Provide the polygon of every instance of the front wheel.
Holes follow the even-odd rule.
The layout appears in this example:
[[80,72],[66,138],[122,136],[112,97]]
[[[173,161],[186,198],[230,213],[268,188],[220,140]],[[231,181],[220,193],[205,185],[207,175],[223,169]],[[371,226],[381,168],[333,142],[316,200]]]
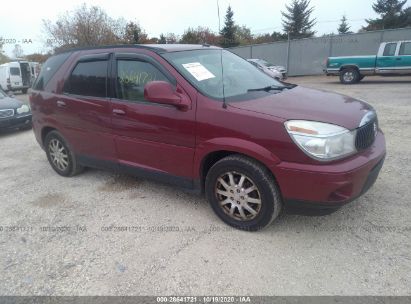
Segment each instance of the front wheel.
[[256,161],[246,157],[238,155],[232,155],[222,159],[212,166],[207,175],[206,179],[205,188],[206,196],[217,216],[229,225],[241,230],[255,231],[263,228],[269,225],[280,213],[282,206],[279,190],[274,179],[266,168]]
[[66,142],[60,133],[56,131],[52,131],[48,133],[45,139],[45,148],[48,160],[53,169],[60,175],[66,177],[73,176],[81,172],[83,168],[78,164],[73,153],[68,146]]
[[27,94],[28,90],[29,89],[22,89],[22,93],[25,94]]
[[359,69],[353,68],[345,68],[347,69],[343,69],[340,73],[340,82],[344,84],[354,84],[359,82],[361,76],[358,70]]

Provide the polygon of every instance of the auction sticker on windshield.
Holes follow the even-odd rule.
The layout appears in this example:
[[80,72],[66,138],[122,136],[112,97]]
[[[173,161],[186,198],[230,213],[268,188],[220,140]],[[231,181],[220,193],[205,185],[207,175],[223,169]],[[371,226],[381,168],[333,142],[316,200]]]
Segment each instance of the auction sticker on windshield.
[[211,72],[200,63],[199,62],[196,62],[192,63],[182,64],[183,66],[191,75],[195,77],[197,81],[200,81],[216,77]]

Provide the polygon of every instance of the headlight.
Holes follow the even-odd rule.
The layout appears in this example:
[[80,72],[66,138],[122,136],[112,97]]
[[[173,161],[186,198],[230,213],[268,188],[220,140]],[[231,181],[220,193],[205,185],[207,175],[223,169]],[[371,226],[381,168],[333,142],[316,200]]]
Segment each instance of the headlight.
[[351,131],[343,127],[331,124],[319,122],[299,120],[291,120],[286,122],[285,123],[285,127],[293,140],[306,154],[313,158],[318,160],[329,161],[347,156],[356,152],[355,143],[356,131]]
[[15,111],[19,114],[27,113],[30,112],[30,107],[27,105],[23,105]]

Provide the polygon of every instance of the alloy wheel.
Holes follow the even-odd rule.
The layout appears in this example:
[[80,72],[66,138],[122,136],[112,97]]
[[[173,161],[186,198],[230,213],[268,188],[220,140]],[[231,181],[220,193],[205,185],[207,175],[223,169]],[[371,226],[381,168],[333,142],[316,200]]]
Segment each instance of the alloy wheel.
[[49,143],[49,153],[52,161],[54,165],[57,169],[61,171],[65,171],[68,168],[69,164],[69,156],[67,150],[59,140],[55,138],[53,138]]
[[344,80],[344,81],[348,82],[352,82],[354,79],[354,73],[351,71],[347,71],[349,72],[345,72],[343,76]]
[[257,217],[261,210],[262,202],[260,192],[254,181],[245,174],[233,171],[231,171],[223,174],[218,178],[215,187],[215,193],[221,208],[228,216],[238,221],[247,221],[252,220]]

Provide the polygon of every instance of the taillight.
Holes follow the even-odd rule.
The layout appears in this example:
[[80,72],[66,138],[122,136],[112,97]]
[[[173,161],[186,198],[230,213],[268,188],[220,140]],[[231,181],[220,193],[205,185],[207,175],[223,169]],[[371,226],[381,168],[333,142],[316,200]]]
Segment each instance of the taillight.
[[10,84],[10,78],[7,78],[7,83]]
[[328,67],[329,63],[329,58],[328,58],[326,59],[325,59],[324,63],[325,67]]

